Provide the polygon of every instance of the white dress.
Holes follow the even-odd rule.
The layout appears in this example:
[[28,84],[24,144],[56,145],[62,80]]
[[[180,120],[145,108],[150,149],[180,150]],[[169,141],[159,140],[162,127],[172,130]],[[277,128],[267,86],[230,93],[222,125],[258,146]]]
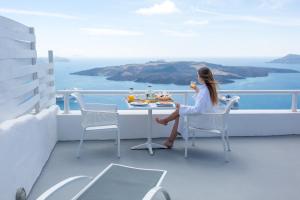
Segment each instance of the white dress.
[[188,132],[187,132],[185,124],[186,122],[185,116],[188,114],[197,113],[208,113],[215,112],[215,108],[213,105],[211,100],[209,91],[206,85],[201,85],[199,88],[199,92],[194,95],[193,97],[195,102],[193,106],[184,105],[180,105],[179,112],[180,118],[179,122],[178,131],[182,136],[185,139],[189,138],[188,137]]

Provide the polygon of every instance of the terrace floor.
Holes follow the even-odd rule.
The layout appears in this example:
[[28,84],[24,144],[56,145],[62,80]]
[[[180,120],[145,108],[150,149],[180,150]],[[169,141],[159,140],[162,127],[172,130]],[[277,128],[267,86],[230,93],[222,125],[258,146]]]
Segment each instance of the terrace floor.
[[[58,142],[53,152],[40,177],[36,183],[29,197],[29,200],[34,200],[43,192],[56,183],[70,176],[81,175],[95,176],[105,168],[109,163],[119,163],[138,167],[164,169],[168,171],[162,185],[168,190],[173,200],[245,200],[300,200],[300,136],[289,136],[263,137],[235,137],[231,138],[231,142],[232,150],[230,163],[225,163],[223,157],[222,146],[219,138],[199,138],[196,142],[196,147],[191,147],[189,153],[189,159],[184,159],[183,140],[178,140],[173,150],[156,150],[154,156],[150,156],[147,151],[141,150],[130,150],[130,147],[143,142],[140,140],[123,140],[121,144],[121,160],[117,159],[116,154],[116,149],[111,141],[89,141],[85,142],[82,150],[82,155],[80,159],[76,159],[75,152],[78,142]],[[55,194],[51,199],[61,200],[68,199],[87,183],[87,181],[82,181],[71,184]],[[157,142],[163,142],[159,138]]]

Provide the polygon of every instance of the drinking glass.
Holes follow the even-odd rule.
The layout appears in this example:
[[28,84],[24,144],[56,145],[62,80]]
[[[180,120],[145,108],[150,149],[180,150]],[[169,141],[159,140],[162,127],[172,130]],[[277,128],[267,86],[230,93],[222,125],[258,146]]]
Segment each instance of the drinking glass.
[[197,88],[196,87],[196,82],[195,81],[191,81],[190,83],[190,87],[193,89]]

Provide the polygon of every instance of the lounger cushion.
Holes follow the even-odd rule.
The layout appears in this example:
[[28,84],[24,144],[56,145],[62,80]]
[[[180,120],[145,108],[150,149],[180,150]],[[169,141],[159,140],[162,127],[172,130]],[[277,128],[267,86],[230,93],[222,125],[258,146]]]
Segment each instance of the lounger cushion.
[[145,195],[151,188],[155,187],[163,174],[163,171],[142,170],[131,168],[124,167],[116,165],[114,165],[104,174],[86,191],[77,199],[82,200],[142,200]]

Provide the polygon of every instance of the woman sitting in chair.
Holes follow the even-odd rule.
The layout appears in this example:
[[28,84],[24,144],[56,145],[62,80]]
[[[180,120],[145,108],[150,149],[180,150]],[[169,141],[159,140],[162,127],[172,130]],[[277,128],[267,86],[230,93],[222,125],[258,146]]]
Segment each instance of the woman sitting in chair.
[[174,142],[178,133],[179,132],[184,138],[188,137],[187,133],[184,129],[184,116],[188,114],[197,113],[203,113],[214,112],[214,106],[218,104],[217,83],[214,79],[213,75],[210,69],[206,67],[198,69],[198,80],[202,85],[198,88],[196,84],[193,87],[191,84],[191,88],[195,90],[194,98],[195,102],[193,106],[183,105],[176,103],[176,110],[164,119],[156,118],[156,122],[163,125],[167,125],[171,121],[175,120],[170,136],[165,140],[164,145],[168,148],[172,148]]

